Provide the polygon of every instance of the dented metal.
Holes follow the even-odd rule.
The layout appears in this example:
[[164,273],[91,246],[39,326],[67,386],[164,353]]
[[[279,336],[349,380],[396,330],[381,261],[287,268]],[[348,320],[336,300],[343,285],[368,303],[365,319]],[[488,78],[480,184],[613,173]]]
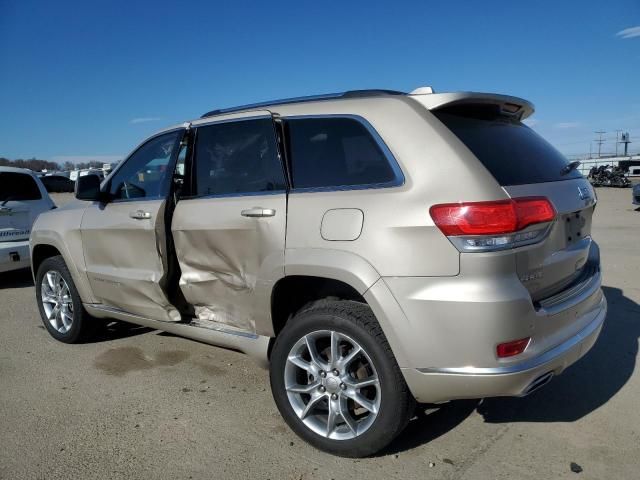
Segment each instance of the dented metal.
[[[259,331],[261,325],[270,320],[270,312],[265,308],[272,288],[276,281],[284,276],[284,260],[286,213],[286,196],[283,192],[279,194],[233,197],[216,197],[181,200],[176,207],[171,228],[177,256],[181,271],[179,286],[187,302],[193,305],[198,319],[227,325],[252,332]],[[242,215],[242,211],[257,206],[277,212],[271,217],[247,217]]]

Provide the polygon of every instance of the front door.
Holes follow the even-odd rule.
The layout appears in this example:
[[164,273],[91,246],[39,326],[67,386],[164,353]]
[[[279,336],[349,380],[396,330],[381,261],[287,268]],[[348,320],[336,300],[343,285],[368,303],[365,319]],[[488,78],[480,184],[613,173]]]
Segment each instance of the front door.
[[181,129],[153,137],[131,154],[103,188],[108,189],[110,200],[106,203],[94,202],[84,213],[81,226],[81,234],[88,277],[95,297],[104,305],[152,319],[164,321],[180,321],[180,314],[170,303],[166,294],[167,250],[167,231],[165,221],[167,202],[176,162],[185,130]]
[[250,332],[267,333],[270,327],[270,293],[275,282],[284,276],[284,259],[286,216],[286,183],[276,141],[272,119],[269,112],[253,112],[250,118],[221,119],[196,128],[191,168],[191,196],[179,199],[172,222],[172,232],[181,273],[180,288],[185,298],[194,308],[197,322],[209,328]]

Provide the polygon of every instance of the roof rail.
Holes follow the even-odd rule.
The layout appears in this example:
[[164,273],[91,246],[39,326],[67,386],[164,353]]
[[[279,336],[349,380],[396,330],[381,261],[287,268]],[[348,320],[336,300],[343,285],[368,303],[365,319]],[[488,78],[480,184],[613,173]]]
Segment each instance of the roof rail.
[[401,91],[378,89],[371,89],[367,90],[355,90],[337,93],[333,93],[317,95],[296,97],[256,103],[233,107],[213,110],[202,115],[201,118],[204,118],[221,114],[237,112],[259,108],[267,106],[290,104],[337,99],[361,98],[394,95],[406,95],[406,93]]

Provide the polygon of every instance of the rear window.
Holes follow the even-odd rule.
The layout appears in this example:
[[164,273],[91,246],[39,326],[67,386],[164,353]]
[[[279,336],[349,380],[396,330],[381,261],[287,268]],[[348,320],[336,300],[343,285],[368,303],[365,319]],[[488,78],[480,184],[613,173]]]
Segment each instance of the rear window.
[[496,106],[474,106],[454,107],[432,112],[443,123],[465,144],[502,186],[560,181],[582,177],[581,173],[575,169],[563,175],[563,170],[569,163],[565,157],[544,139],[520,121],[500,114]]
[[26,174],[11,172],[0,172],[0,202],[11,201],[20,201],[37,200],[42,199],[38,186],[32,177]]
[[397,177],[386,155],[367,127],[359,120],[347,117],[319,117],[286,119],[286,127],[294,188],[352,187],[376,185],[390,185],[397,182]]

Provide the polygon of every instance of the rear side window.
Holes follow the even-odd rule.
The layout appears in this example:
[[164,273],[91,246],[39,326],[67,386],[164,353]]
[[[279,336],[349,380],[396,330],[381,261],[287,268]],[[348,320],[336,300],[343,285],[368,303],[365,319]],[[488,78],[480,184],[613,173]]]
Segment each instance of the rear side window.
[[12,172],[0,172],[0,202],[11,201],[17,201],[40,200],[42,197],[40,191],[36,182],[30,175]]
[[500,114],[497,107],[489,106],[472,106],[454,107],[433,112],[435,116],[451,130],[472,152],[502,186],[560,181],[583,177],[576,169],[563,174],[563,170],[569,163],[565,157],[544,139],[520,121]]
[[345,117],[320,117],[316,118],[299,118],[287,119],[285,123],[294,188],[353,187],[377,184],[389,185],[401,183],[393,169],[387,156],[366,126],[357,119]]
[[197,196],[245,194],[286,190],[283,170],[277,152],[274,127],[271,118],[256,119],[219,123],[198,128],[195,145],[195,183]]

